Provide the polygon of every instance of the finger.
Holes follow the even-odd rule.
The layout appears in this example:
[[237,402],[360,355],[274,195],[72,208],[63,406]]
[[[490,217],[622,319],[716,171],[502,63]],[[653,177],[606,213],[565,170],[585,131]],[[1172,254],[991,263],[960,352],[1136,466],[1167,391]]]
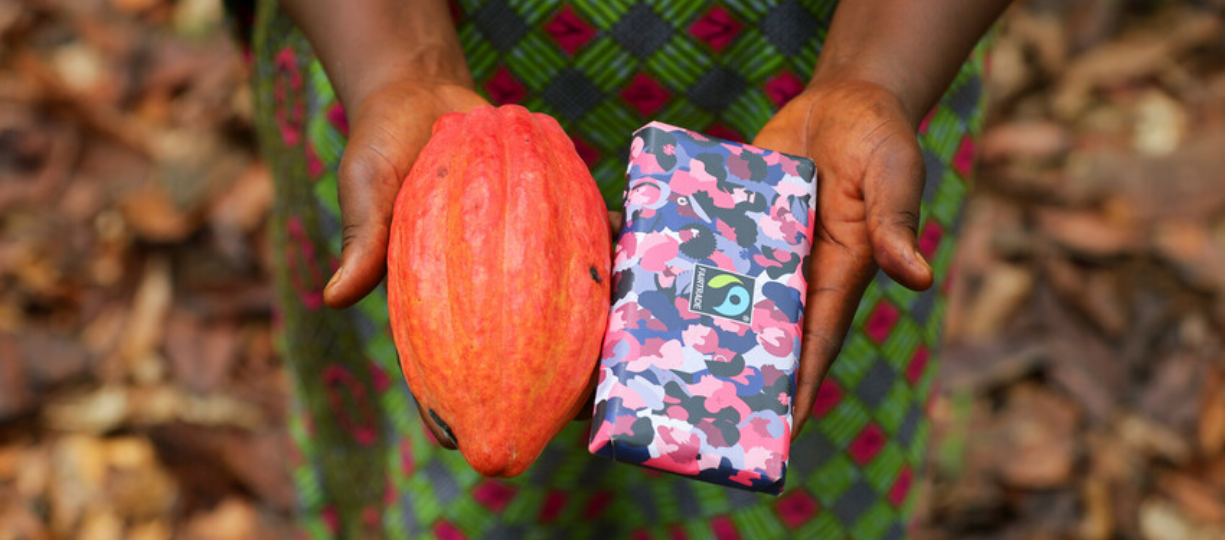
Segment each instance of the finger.
[[870,256],[865,252],[858,253],[834,240],[819,226],[813,250],[809,286],[807,294],[804,327],[793,412],[793,438],[798,435],[811,412],[818,388],[839,352],[863,293],[875,272],[875,266]]
[[880,145],[866,167],[864,181],[864,199],[869,237],[876,262],[885,273],[902,285],[913,290],[924,290],[932,286],[933,272],[918,250],[918,231],[921,201],[925,179],[925,169],[922,154],[913,136],[908,133],[900,133]]
[[458,448],[458,443],[450,429],[440,417],[421,403],[414,395],[417,410],[421,418],[422,422],[429,430],[436,441],[443,447],[450,450],[454,450]]
[[338,193],[342,224],[342,250],[340,266],[324,290],[324,300],[331,308],[342,308],[350,306],[371,292],[383,278],[386,270],[386,254],[393,207],[401,184],[417,155],[429,138],[429,126],[425,125],[420,129],[407,128],[396,132],[379,123],[359,123],[348,144],[339,169]]
[[608,212],[610,227],[611,237],[615,240],[618,236],[624,224],[624,213],[613,211]]

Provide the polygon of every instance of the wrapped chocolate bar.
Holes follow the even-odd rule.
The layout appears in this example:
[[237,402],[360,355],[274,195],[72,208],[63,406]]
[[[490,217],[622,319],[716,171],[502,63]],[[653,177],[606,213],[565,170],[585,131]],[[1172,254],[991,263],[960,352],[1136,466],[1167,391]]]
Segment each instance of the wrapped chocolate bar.
[[654,121],[634,133],[625,199],[625,223],[614,254],[613,301],[602,353],[589,449],[593,453],[621,461],[725,485],[774,494],[782,492],[791,439],[791,403],[798,360],[816,196],[815,166],[807,159],[712,138]]

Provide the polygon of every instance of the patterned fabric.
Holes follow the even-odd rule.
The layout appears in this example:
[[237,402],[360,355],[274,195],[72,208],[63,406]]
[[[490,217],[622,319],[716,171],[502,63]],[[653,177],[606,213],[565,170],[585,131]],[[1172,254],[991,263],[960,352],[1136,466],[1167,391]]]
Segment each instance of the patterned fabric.
[[[343,313],[323,308],[320,291],[337,263],[340,233],[335,172],[348,130],[345,116],[307,42],[269,0],[258,4],[253,45],[260,143],[275,177],[277,194],[272,225],[281,350],[290,366],[296,399],[290,428],[296,444],[289,457],[300,497],[303,538],[487,538],[902,539],[916,500],[912,486],[922,466],[929,425],[924,411],[933,387],[936,353],[959,216],[981,125],[981,46],[921,127],[920,140],[928,166],[919,244],[937,274],[936,286],[925,293],[913,293],[880,275],[867,290],[843,350],[816,398],[813,419],[793,444],[787,493],[776,498],[670,476],[593,457],[586,450],[587,426],[576,423],[560,434],[528,472],[513,480],[482,479],[455,453],[439,448],[422,427],[398,368],[382,289]],[[716,5],[690,0],[635,4],[622,0],[581,0],[562,7],[558,1],[475,0],[456,6],[457,26],[479,87],[496,103],[517,102],[558,117],[593,170],[608,201],[619,200],[630,133],[651,118],[733,140],[755,134],[779,106],[801,90],[815,63],[833,8],[832,3],[783,0],[729,0]]]
[[812,2],[745,0],[710,2],[695,0],[643,2],[628,1],[532,2],[461,0],[457,11],[457,27],[476,82],[495,103],[519,103],[532,110],[548,113],[560,119],[601,185],[610,208],[621,202],[628,135],[653,118],[724,139],[739,141],[751,138],[782,104],[801,91],[815,65],[835,3],[831,1]]
[[614,254],[612,309],[601,358],[590,450],[617,460],[694,477],[719,484],[776,494],[783,488],[792,430],[791,399],[800,349],[801,324],[812,241],[809,233],[815,220],[815,167],[812,160],[713,138],[655,121],[634,133],[630,152],[624,226]]

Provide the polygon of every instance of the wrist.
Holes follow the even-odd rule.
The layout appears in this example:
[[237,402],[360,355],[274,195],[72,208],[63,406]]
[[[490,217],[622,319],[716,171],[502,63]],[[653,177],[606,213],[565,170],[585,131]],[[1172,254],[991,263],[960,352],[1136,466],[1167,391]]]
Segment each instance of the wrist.
[[926,113],[926,108],[922,103],[921,83],[906,70],[899,67],[881,65],[856,57],[823,54],[811,80],[808,84],[808,88],[814,88],[852,84],[863,84],[870,85],[890,94],[901,108],[911,126],[916,132]]
[[349,110],[357,110],[372,95],[382,89],[394,86],[456,86],[472,90],[473,82],[465,60],[457,45],[441,44],[420,44],[409,47],[392,47],[385,50],[384,54],[366,56],[359,65],[351,65],[349,70],[337,77],[343,81],[336,85],[339,100]]

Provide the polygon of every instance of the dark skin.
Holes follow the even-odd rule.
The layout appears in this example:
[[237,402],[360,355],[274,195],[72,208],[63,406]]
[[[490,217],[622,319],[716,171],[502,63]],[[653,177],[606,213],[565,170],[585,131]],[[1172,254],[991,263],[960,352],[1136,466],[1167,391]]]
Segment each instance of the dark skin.
[[[905,287],[923,291],[933,284],[933,271],[917,250],[917,231],[925,168],[915,133],[920,122],[945,90],[974,45],[1008,4],[1008,0],[843,0],[838,6],[815,73],[804,91],[779,111],[753,140],[758,146],[813,158],[820,176],[817,223],[793,416],[796,435],[807,420],[819,385],[839,351],[860,299],[878,268]],[[438,116],[487,104],[476,92],[444,0],[280,0],[283,7],[306,33],[350,116],[351,136],[339,169],[339,196],[344,230],[341,265],[324,290],[324,300],[331,308],[346,308],[370,293],[384,277],[389,228],[395,197]],[[437,424],[423,414],[423,420],[445,447],[455,447]],[[610,222],[619,227],[619,216],[610,214]]]

